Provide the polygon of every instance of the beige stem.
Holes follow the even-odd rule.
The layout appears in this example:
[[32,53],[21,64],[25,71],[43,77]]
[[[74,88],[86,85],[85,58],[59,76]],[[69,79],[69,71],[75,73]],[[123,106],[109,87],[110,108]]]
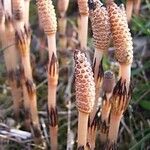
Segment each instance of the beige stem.
[[79,111],[78,120],[78,147],[82,146],[86,147],[87,140],[87,136],[88,124],[88,120],[89,114],[84,113]]
[[130,80],[131,76],[131,64],[127,65],[120,64],[119,71],[119,78],[123,78],[121,79],[126,80],[127,89],[129,89]]
[[96,129],[94,125],[93,127],[89,127],[88,132],[88,143],[90,144],[91,148],[90,150],[94,150],[95,148],[96,136],[97,130],[97,126]]
[[110,124],[108,136],[108,140],[112,143],[118,142],[117,141],[118,133],[121,119],[122,117],[122,113],[121,115],[111,114],[110,119]]
[[[51,108],[56,108],[56,95],[57,87],[58,75],[56,71],[57,70],[55,70],[53,75],[48,72],[48,106],[49,112]],[[57,54],[56,56],[56,35],[54,34],[50,35],[48,35],[48,40],[49,56],[49,64],[48,68],[50,68],[50,64],[52,60],[53,62],[52,58],[53,52],[56,58]],[[58,126],[56,123],[56,126],[51,126],[50,124],[50,135],[51,149],[53,150],[57,150],[58,146],[57,138],[58,134],[57,131],[58,133]],[[55,63],[54,65],[56,65]],[[56,67],[55,69],[57,69]],[[48,70],[49,72],[49,69]]]
[[56,95],[57,85],[51,85],[51,82],[48,82],[48,106],[52,106],[54,109],[56,105]]
[[126,7],[126,11],[128,23],[131,19],[133,10],[133,0],[127,0]]
[[49,56],[49,60],[51,60],[51,58],[54,51],[55,56],[57,56],[56,53],[56,35],[54,34],[50,35],[48,35],[47,40],[48,38],[48,42]]
[[110,99],[112,95],[112,91],[111,93],[106,93],[106,96],[107,100],[111,100]]
[[50,125],[50,143],[52,143],[51,146],[51,150],[57,150],[58,148],[57,134],[58,130],[58,126],[52,127]]
[[140,10],[141,0],[134,0],[134,4],[133,8],[134,6],[133,10],[134,8],[134,12],[137,16],[138,15]]
[[97,82],[97,80],[99,68],[103,55],[103,52],[101,50],[97,49],[95,49],[94,57],[93,62],[93,64],[96,59],[96,62],[94,70],[94,75],[95,85]]
[[22,63],[24,67],[25,76],[30,79],[33,80],[32,77],[32,70],[30,60],[30,56],[24,56],[26,57],[22,57]]
[[82,49],[86,49],[87,48],[87,44],[88,30],[88,16],[81,16],[80,19],[80,23],[79,27],[80,25],[79,34],[79,39],[81,46]]
[[11,0],[3,0],[3,4],[4,6],[5,12],[9,13],[9,15],[12,15],[12,9]]
[[27,26],[29,23],[29,12],[30,0],[25,0],[24,2],[25,8],[25,12],[24,21]]

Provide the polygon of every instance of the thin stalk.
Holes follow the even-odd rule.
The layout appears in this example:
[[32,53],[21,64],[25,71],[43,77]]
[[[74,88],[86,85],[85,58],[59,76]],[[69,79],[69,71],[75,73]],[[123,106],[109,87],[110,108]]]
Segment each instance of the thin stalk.
[[48,114],[51,115],[48,117],[53,118],[54,118],[55,122],[53,126],[50,122],[50,131],[51,149],[55,150],[56,148],[57,150],[58,145],[57,140],[57,136],[58,132],[57,134],[58,127],[56,105],[56,93],[57,89],[58,75],[58,64],[56,54],[56,44],[55,33],[54,35],[48,36],[48,44],[49,50],[52,50],[50,51],[49,52],[49,59],[50,63],[49,61],[48,72],[48,109],[50,113],[51,111],[51,109],[53,109],[55,110],[54,113],[52,113]]
[[134,2],[133,1],[134,5],[133,8],[135,15],[139,15],[141,3],[141,0],[133,0]]
[[56,33],[57,27],[56,16],[53,4],[52,5],[52,1],[49,1],[37,0],[38,11],[40,19],[41,24],[44,30],[47,35],[49,55],[48,74],[48,115],[49,119],[50,137],[51,150],[56,150],[58,146],[57,138],[58,136],[58,120],[56,104],[56,94],[57,90],[58,74],[58,64],[56,50]]
[[80,15],[80,23],[79,28],[80,26],[79,30],[79,34],[78,32],[79,35],[79,38],[81,49],[86,49],[87,45],[88,31],[88,0],[78,0],[78,3]]
[[19,29],[18,30],[22,29],[23,30],[25,22],[24,23],[25,13],[24,4],[24,0],[12,0],[12,12],[14,20],[14,25],[15,29]]
[[5,12],[9,14],[7,15],[10,15],[11,17],[12,13],[12,5],[11,0],[3,0],[3,4]]
[[134,5],[133,7],[134,3],[133,5],[134,1],[135,0],[127,0],[126,5],[126,9],[127,19],[129,23],[130,21],[133,13],[133,9]]
[[[79,111],[78,120],[79,120],[78,123],[78,148],[82,146],[84,146],[84,149],[86,147],[87,139],[88,124],[88,122],[89,114],[84,113]],[[84,132],[83,130],[84,128]]]
[[24,21],[27,26],[29,25],[29,12],[30,4],[30,0],[24,0],[25,12],[24,17]]

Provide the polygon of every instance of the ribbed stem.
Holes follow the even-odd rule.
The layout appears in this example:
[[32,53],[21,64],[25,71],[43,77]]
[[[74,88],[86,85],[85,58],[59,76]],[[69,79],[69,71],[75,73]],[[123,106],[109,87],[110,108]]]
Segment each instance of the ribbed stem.
[[12,13],[12,7],[11,3],[12,5],[11,0],[3,0],[3,5],[6,13],[7,12],[10,16]]
[[126,11],[128,23],[130,21],[132,16],[133,10],[133,0],[127,0],[126,5]]
[[138,15],[140,10],[141,0],[132,0],[134,1],[134,5],[133,8],[134,6],[133,10],[134,8],[134,12],[137,16]]
[[118,134],[120,123],[122,116],[122,114],[118,115],[114,114],[111,114],[110,119],[110,126],[109,130],[108,139],[111,143],[116,143],[117,141]]
[[80,26],[79,33],[79,39],[81,46],[80,44],[81,48],[82,49],[86,49],[87,48],[87,44],[88,32],[88,16],[82,16],[81,14],[80,19],[80,23],[79,28]]
[[[50,136],[51,148],[52,150],[56,150],[58,147],[58,142],[57,140],[58,136],[58,132],[57,117],[57,113],[55,110],[53,114],[52,112],[53,112],[52,110],[56,108],[56,93],[57,89],[58,75],[57,61],[56,48],[56,39],[55,34],[53,34],[50,36],[49,34],[48,39],[49,56],[48,77],[48,110],[50,114],[49,113],[50,123]],[[52,124],[52,120],[54,121]]]
[[78,120],[78,147],[82,146],[86,147],[87,140],[87,136],[88,124],[88,119],[89,115],[85,113],[79,111]]
[[127,64],[120,64],[119,69],[119,78],[123,78],[121,79],[126,81],[127,89],[128,91],[129,89],[131,74],[131,64],[125,65]]
[[24,21],[27,26],[29,23],[29,10],[30,4],[30,0],[25,0],[24,3],[25,8],[25,12]]

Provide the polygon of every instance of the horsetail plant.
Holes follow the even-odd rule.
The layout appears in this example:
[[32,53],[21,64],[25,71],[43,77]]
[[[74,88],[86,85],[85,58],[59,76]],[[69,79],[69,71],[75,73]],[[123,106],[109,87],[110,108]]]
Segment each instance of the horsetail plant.
[[78,33],[81,49],[85,49],[87,46],[88,29],[88,16],[89,12],[88,14],[89,9],[88,6],[88,0],[78,0],[78,4],[80,17],[79,26],[78,24],[79,28],[79,32],[78,30],[79,33]]
[[47,35],[48,44],[49,54],[48,74],[48,112],[49,122],[50,132],[51,148],[52,150],[56,150],[58,146],[57,141],[58,120],[57,114],[56,101],[56,94],[58,78],[58,64],[56,50],[56,33],[57,27],[56,16],[55,12],[54,7],[51,0],[44,0],[46,1],[41,0],[37,0],[38,13],[39,13],[40,20],[43,26],[43,28],[45,32]]
[[107,2],[107,7],[110,19],[111,29],[113,42],[116,49],[115,51],[115,55],[116,59],[119,63],[119,78],[121,78],[126,81],[127,90],[129,89],[131,74],[131,67],[133,59],[133,44],[131,34],[128,27],[127,19],[125,9],[123,5],[123,4],[119,7],[111,0]]
[[111,98],[111,104],[110,123],[108,137],[108,143],[107,147],[110,148],[116,147],[117,138],[118,134],[119,127],[122,116],[128,105],[130,98],[131,94],[129,89],[130,87],[131,70],[131,66],[133,59],[133,45],[132,41],[131,34],[128,27],[126,14],[125,11],[124,7],[122,4],[119,8],[113,1],[114,0],[110,0],[108,1],[107,2],[107,7],[110,19],[111,29],[113,42],[116,49],[115,52],[115,56],[120,65],[119,68],[119,78],[120,78],[115,87],[113,91],[113,94]]
[[88,61],[84,52],[80,52],[82,51],[76,49],[74,53],[75,67],[75,83],[76,99],[76,103],[78,110],[79,114],[78,115],[78,149],[86,149],[87,137],[88,123],[89,115],[91,112],[93,108],[95,97],[95,86],[92,69],[89,62]]
[[107,50],[109,45],[110,31],[110,27],[108,13],[106,9],[100,2],[96,0],[95,2],[90,0],[89,1],[90,15],[90,19],[91,21],[93,34],[94,42],[95,51],[94,55],[93,64],[94,78],[96,86],[96,102],[99,97],[100,89],[102,82],[103,75],[102,60],[103,53],[106,53]]

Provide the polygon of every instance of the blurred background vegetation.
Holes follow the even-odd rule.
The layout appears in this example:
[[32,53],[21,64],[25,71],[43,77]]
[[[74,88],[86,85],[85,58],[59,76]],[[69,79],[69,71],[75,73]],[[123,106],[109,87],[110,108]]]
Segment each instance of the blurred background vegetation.
[[[124,150],[130,149],[131,150],[150,150],[150,0],[143,0],[141,4],[140,13],[138,17],[133,14],[132,19],[129,25],[132,34],[134,45],[134,61],[132,67],[132,78],[133,92],[132,99],[121,124],[118,141],[119,143],[119,149]],[[68,48],[65,55],[61,54],[60,48],[58,43],[58,53],[60,65],[60,75],[57,96],[57,100],[59,116],[59,149],[61,150],[66,149],[67,137],[67,112],[69,105],[67,97],[69,97],[71,101],[71,131],[73,131],[71,138],[75,146],[76,144],[77,111],[74,103],[75,99],[74,94],[74,89],[73,80],[71,83],[71,89],[68,90],[70,84],[68,80],[72,78],[72,74],[71,72],[73,67],[72,58],[72,51]],[[47,123],[46,111],[47,107],[47,82],[46,75],[47,53],[47,48],[46,44],[41,42],[45,37],[43,31],[39,27],[38,21],[37,10],[35,3],[35,0],[32,0],[30,7],[30,20],[32,32],[31,57],[34,77],[37,87],[38,107],[40,118],[43,118],[46,125]],[[21,122],[22,118],[20,119],[20,123],[16,122],[13,117],[12,101],[8,84],[7,79],[3,56],[3,50],[0,50],[0,121],[6,124],[10,127],[15,128],[19,128],[23,129]],[[76,18],[78,14],[78,10],[77,5],[75,0],[70,0],[69,8],[67,12],[68,20],[68,27],[72,30],[77,28],[77,23]],[[111,69],[117,73],[117,65],[113,58],[113,48],[111,47],[108,54],[104,59],[103,65],[105,70]],[[21,145],[16,142],[10,142],[5,149],[25,149],[25,145]],[[93,52],[93,47],[92,38],[91,27],[89,27],[89,37],[88,41],[89,51],[92,58]],[[118,0],[117,2],[118,4],[125,3],[125,0]],[[65,58],[66,64],[62,64],[64,60],[61,58]],[[56,9],[56,0],[54,2]],[[70,94],[71,91],[71,97],[66,94]]]

